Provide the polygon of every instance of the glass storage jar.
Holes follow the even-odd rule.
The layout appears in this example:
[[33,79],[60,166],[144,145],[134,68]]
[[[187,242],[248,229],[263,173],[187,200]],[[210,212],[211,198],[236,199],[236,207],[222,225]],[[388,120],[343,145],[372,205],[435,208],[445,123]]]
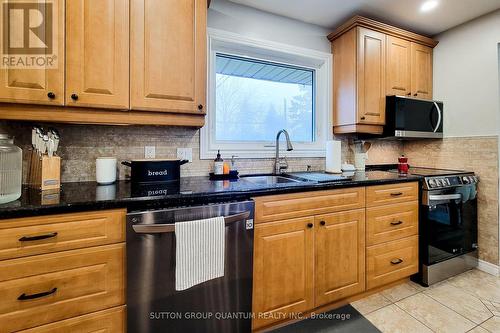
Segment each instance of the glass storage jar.
[[0,134],[0,204],[10,202],[16,200],[21,196],[22,178],[22,149],[13,144],[13,139],[6,134]]

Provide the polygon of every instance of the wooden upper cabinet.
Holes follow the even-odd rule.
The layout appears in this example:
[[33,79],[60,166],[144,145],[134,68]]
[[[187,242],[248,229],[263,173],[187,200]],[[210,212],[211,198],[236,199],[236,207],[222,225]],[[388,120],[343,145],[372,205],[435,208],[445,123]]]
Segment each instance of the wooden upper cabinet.
[[314,217],[305,217],[256,225],[254,233],[254,261],[253,284],[253,303],[252,310],[255,314],[253,321],[253,329],[263,327],[284,319],[283,314],[303,312],[314,307],[314,291],[313,287],[314,271]]
[[385,87],[385,64],[386,42],[386,35],[378,32],[363,28],[358,28],[358,108],[357,119],[359,123],[368,124],[385,125],[385,98],[386,94]]
[[206,24],[207,4],[206,0],[131,0],[131,108],[137,110],[177,112],[203,114],[205,110],[206,80]]
[[411,43],[411,86],[412,96],[415,97],[425,99],[432,99],[432,87],[433,73],[432,64],[433,52],[432,48],[416,43]]
[[66,2],[66,29],[67,33],[66,44],[66,105],[71,106],[98,107],[125,109],[129,109],[129,0],[72,0]]
[[365,208],[356,210],[342,212],[325,215],[315,216],[315,255],[316,259],[315,268],[315,308],[361,292],[365,290]]
[[412,43],[403,39],[391,36],[387,36],[387,42],[386,81],[387,95],[402,95],[411,96],[411,45]]
[[382,134],[385,123],[385,103],[387,95],[403,95],[421,98],[432,98],[432,49],[438,43],[430,38],[360,16],[355,16],[332,32],[327,38],[332,42],[333,64],[333,121],[335,134],[356,133]]
[[[13,47],[20,47],[19,43],[25,46],[32,43],[39,45],[44,42],[45,45],[52,44],[53,53],[49,53],[51,49],[47,48],[46,55],[55,54],[55,65],[52,67],[38,68],[39,69],[0,68],[0,102],[24,103],[35,104],[60,105],[64,104],[64,20],[64,0],[52,0],[53,28],[53,33],[51,37],[51,42],[39,40],[36,36],[31,35],[30,39],[26,38],[16,39],[18,44]],[[9,25],[11,30],[8,32],[11,36],[15,35],[24,34],[23,15],[15,15],[11,12]],[[45,20],[40,25],[41,31],[49,35],[51,30],[48,24],[51,21]],[[0,17],[4,18],[9,13],[4,13],[4,3],[0,7]],[[12,1],[7,1],[14,5],[20,2]],[[3,46],[3,33],[0,37]],[[19,55],[12,52],[10,55],[14,56]],[[3,54],[8,54],[8,51],[3,50]],[[41,2],[39,6],[44,6]],[[40,7],[40,11],[45,10]]]

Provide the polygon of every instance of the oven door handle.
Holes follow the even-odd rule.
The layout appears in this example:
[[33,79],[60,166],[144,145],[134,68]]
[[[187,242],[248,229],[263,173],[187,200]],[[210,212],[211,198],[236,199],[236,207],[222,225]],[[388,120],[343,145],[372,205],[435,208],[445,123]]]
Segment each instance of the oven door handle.
[[457,200],[462,198],[462,195],[459,193],[455,193],[457,194],[453,194],[435,195],[429,195],[429,200],[432,201],[452,200]]

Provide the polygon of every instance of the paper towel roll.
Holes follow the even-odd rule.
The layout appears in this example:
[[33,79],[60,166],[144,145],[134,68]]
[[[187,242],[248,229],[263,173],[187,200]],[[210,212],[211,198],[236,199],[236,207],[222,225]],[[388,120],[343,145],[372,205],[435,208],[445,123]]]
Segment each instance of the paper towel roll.
[[325,171],[329,173],[342,173],[341,166],[341,141],[335,140],[331,140],[326,142],[326,160]]

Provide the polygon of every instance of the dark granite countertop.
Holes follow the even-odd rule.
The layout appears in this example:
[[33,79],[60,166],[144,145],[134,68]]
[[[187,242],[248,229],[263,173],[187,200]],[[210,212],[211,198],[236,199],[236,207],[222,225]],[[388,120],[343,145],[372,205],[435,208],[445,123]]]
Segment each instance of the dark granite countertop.
[[357,172],[347,180],[326,183],[306,182],[271,184],[258,184],[244,178],[234,181],[211,181],[206,177],[190,177],[182,178],[180,183],[167,185],[157,184],[138,186],[126,181],[119,181],[112,185],[101,186],[94,182],[83,182],[63,183],[60,191],[43,193],[35,189],[24,188],[20,199],[10,203],[0,205],[0,219],[91,210],[97,210],[117,208],[127,208],[129,211],[179,206],[203,204],[226,201],[243,200],[256,196],[330,189],[349,187],[375,185],[414,181],[418,181],[420,177],[412,176],[402,177],[395,173],[380,171],[369,171],[365,172]]

